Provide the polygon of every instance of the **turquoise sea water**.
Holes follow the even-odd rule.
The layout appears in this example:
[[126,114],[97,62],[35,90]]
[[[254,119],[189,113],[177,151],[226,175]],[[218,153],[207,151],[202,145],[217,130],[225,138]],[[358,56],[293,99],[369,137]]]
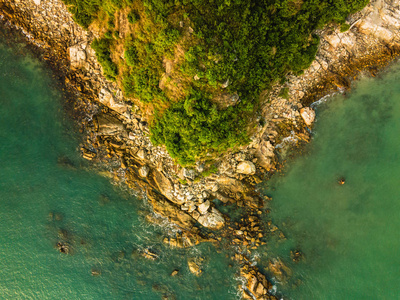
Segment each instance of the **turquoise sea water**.
[[[236,299],[236,287],[238,283],[234,278],[237,270],[225,253],[218,253],[216,248],[208,244],[186,250],[172,249],[164,246],[165,228],[147,224],[145,219],[148,209],[143,201],[113,185],[94,171],[87,168],[89,164],[83,161],[78,155],[79,134],[62,110],[62,95],[56,88],[50,72],[30,54],[21,43],[12,48],[0,39],[0,299],[162,299],[232,299]],[[187,258],[205,256],[202,277],[196,277],[188,271]],[[159,255],[159,259],[152,261],[141,256],[140,251],[148,247]],[[70,247],[70,254],[61,254],[55,246],[59,241]],[[174,277],[169,276],[174,269],[179,269],[179,274]],[[102,274],[92,277],[92,271]]]
[[[396,65],[376,78],[365,78],[355,84],[352,91],[346,96],[337,96],[316,107],[317,113],[317,122],[313,130],[314,138],[306,150],[307,154],[298,157],[287,166],[283,174],[274,176],[271,181],[263,185],[264,193],[272,196],[271,209],[271,219],[286,234],[287,240],[271,243],[268,252],[270,257],[281,256],[283,261],[292,269],[292,276],[288,275],[278,287],[288,299],[400,299],[400,95],[400,66]],[[304,254],[304,260],[298,263],[291,262],[289,252],[294,249],[300,249]],[[342,175],[345,179],[345,184],[340,186],[337,182]]]
[[[227,252],[208,244],[185,250],[167,248],[162,242],[167,230],[147,223],[144,216],[150,211],[143,201],[111,184],[108,179],[100,176],[78,155],[79,133],[62,110],[62,93],[57,89],[51,73],[21,44],[7,47],[0,37],[0,299],[163,299],[237,299],[237,266],[232,265]],[[289,163],[283,174],[276,174],[269,182],[262,184],[263,193],[273,197],[270,216],[288,238],[283,241],[271,239],[266,248],[259,250],[258,266],[264,270],[269,259],[279,256],[292,270],[277,287],[287,299],[400,299],[400,139],[400,66],[395,66],[377,78],[366,78],[356,83],[349,95],[336,97],[317,107],[318,120],[314,129],[314,138],[307,148],[306,154]],[[188,271],[187,258],[205,256],[202,277],[196,277]],[[144,248],[150,248],[160,256],[156,261],[148,260],[139,255]],[[304,261],[292,263],[289,252],[299,248],[304,254]],[[70,246],[71,254],[60,253],[56,247],[58,241]],[[342,175],[347,180],[343,186],[336,183]],[[180,270],[176,277],[169,276],[174,269]],[[101,275],[92,276],[92,271]]]

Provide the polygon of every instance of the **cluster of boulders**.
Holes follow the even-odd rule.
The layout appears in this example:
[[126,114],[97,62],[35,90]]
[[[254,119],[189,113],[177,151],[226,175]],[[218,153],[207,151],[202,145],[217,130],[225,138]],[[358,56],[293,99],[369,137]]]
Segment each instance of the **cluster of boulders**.
[[242,222],[236,222],[227,228],[229,233],[232,237],[231,243],[234,245],[243,246],[253,250],[257,249],[261,245],[265,245],[266,243],[264,238],[265,230],[264,225],[260,218],[260,215],[250,215],[246,216],[240,220]]
[[278,298],[271,294],[273,287],[272,285],[261,272],[259,272],[257,268],[249,264],[245,264],[241,267],[240,272],[241,276],[245,279],[245,283],[240,287],[243,291],[243,299],[260,300],[277,300]]
[[174,236],[169,236],[164,238],[163,242],[168,245],[172,247],[181,248],[186,248],[191,247],[197,245],[201,242],[216,242],[216,239],[210,238],[211,237],[205,238],[198,234],[193,234],[192,232],[186,231],[177,231]]

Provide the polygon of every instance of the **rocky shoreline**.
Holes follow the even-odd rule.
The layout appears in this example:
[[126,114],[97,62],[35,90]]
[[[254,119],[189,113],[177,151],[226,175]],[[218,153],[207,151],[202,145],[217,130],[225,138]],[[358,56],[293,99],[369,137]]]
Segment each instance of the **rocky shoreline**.
[[[272,175],[283,157],[281,147],[286,148],[309,141],[310,135],[307,129],[312,127],[315,116],[314,111],[307,106],[327,94],[348,89],[353,79],[363,72],[375,74],[377,70],[397,57],[400,51],[400,11],[395,1],[372,1],[364,10],[349,17],[350,30],[343,33],[334,25],[318,32],[321,37],[321,45],[315,62],[299,77],[291,76],[283,86],[277,86],[262,96],[256,128],[249,145],[234,153],[228,153],[215,164],[213,170],[208,170],[201,161],[193,168],[182,168],[176,165],[163,147],[153,147],[148,137],[148,123],[141,113],[142,108],[123,96],[116,84],[108,82],[102,75],[101,70],[90,44],[97,32],[85,31],[74,23],[64,4],[59,0],[43,0],[27,1],[15,0],[10,2],[0,2],[0,13],[4,25],[14,26],[23,32],[34,46],[40,48],[42,58],[54,62],[53,67],[59,71],[67,89],[76,99],[73,109],[76,113],[86,138],[81,147],[82,156],[96,164],[106,164],[113,180],[124,183],[147,198],[155,213],[169,220],[179,229],[177,235],[163,239],[172,247],[189,247],[203,241],[217,241],[226,236],[232,245],[240,245],[249,253],[267,241],[262,233],[275,230],[272,224],[261,224],[260,216],[266,213],[264,206],[265,199],[255,190],[257,184]],[[275,299],[269,292],[271,285],[264,276],[249,261],[244,254],[235,258],[242,266],[241,272],[247,283],[243,286],[244,296],[250,299]],[[246,216],[241,222],[231,222],[228,216],[221,214],[212,199],[217,199],[223,204],[241,208]],[[280,97],[282,89],[287,89],[287,97]],[[154,222],[160,221],[150,214],[148,220]]]

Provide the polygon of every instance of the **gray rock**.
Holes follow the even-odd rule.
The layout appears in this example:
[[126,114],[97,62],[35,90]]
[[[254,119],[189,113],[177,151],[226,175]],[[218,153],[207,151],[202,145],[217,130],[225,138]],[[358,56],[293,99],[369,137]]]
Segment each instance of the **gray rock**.
[[255,174],[256,170],[255,164],[249,161],[241,161],[237,166],[237,172],[241,174],[250,175],[251,175]]
[[202,215],[206,214],[210,206],[210,202],[211,201],[207,200],[206,201],[198,206],[198,210]]
[[149,173],[150,169],[149,167],[145,165],[146,166],[142,166],[139,170],[139,175],[142,177],[147,177]]
[[240,98],[239,99],[239,95],[236,93],[232,95],[230,99],[230,103],[231,101],[230,105],[232,106],[238,103]]
[[196,174],[195,170],[194,170],[190,168],[183,168],[183,176],[186,178],[193,180],[195,179]]
[[225,220],[221,212],[214,208],[212,208],[211,212],[207,212],[206,214],[201,216],[198,218],[198,222],[203,226],[208,228],[211,229],[217,230],[222,228],[225,224]]
[[201,173],[203,172],[205,168],[205,164],[204,163],[200,163],[196,165],[196,168],[197,172]]
[[136,153],[137,157],[138,157],[143,160],[145,160],[147,158],[147,154],[145,150],[143,149],[141,149]]
[[225,82],[220,86],[223,88],[227,88],[229,85],[229,79],[227,79],[226,82]]
[[302,117],[306,125],[309,126],[314,122],[315,118],[316,115],[314,110],[313,109],[309,107],[305,107],[300,110],[301,117]]

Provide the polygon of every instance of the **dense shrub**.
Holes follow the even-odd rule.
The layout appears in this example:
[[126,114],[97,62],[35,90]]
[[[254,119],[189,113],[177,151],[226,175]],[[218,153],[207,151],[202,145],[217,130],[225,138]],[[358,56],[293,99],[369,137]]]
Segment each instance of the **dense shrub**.
[[154,144],[165,144],[171,156],[176,159],[182,165],[189,165],[194,163],[198,159],[206,157],[214,157],[230,148],[234,148],[248,141],[246,130],[242,130],[246,127],[246,121],[240,118],[236,109],[231,108],[221,111],[200,93],[193,91],[186,99],[175,104],[168,110],[167,110],[151,129],[152,133],[151,139]]
[[73,15],[74,20],[80,25],[85,28],[89,26],[95,18],[100,8],[100,0],[90,0],[86,1],[78,0],[63,0],[66,5],[67,5],[69,10]]

